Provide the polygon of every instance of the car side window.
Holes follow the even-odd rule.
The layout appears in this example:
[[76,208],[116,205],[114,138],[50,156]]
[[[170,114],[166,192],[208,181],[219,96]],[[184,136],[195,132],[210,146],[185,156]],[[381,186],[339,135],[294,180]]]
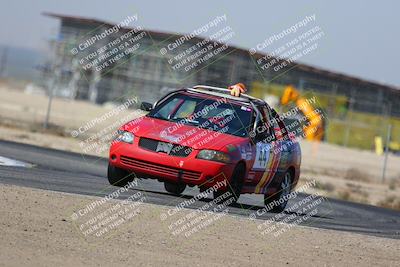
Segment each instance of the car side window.
[[279,125],[276,120],[272,120],[272,126],[276,140],[282,140],[283,134],[281,129]]
[[174,111],[181,100],[180,98],[175,98],[173,99],[167,103],[162,107],[159,110],[155,115],[157,117],[162,117],[166,118]]
[[267,106],[263,106],[259,108],[259,109],[262,116],[260,124],[262,125],[262,128],[259,128],[259,129],[264,131],[263,136],[264,134],[265,138],[266,142],[270,142],[275,140],[275,137],[272,123],[271,122],[271,113]]
[[174,118],[185,118],[189,117],[192,113],[194,113],[197,103],[196,101],[192,100],[186,100],[186,101],[182,103],[182,104],[175,113],[174,116]]
[[276,138],[276,139],[281,141],[286,139],[288,136],[288,134],[285,125],[283,121],[280,121],[278,113],[273,109],[271,109],[271,115],[272,115],[274,119],[272,120],[273,124],[273,128]]

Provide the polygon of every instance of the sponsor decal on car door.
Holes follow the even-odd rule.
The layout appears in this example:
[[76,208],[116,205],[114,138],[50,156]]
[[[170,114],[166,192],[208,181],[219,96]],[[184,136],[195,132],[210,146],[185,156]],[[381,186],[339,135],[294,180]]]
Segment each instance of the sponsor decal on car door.
[[256,186],[255,193],[264,193],[266,188],[274,176],[278,168],[281,156],[280,150],[275,147],[280,145],[280,142],[273,142],[269,143],[263,142],[258,142],[256,145],[256,156],[253,167],[254,171],[258,172],[258,176],[261,176],[259,181]]
[[253,169],[257,171],[264,171],[266,167],[270,157],[270,144],[263,142],[260,142],[256,143],[256,153],[255,160],[253,165]]

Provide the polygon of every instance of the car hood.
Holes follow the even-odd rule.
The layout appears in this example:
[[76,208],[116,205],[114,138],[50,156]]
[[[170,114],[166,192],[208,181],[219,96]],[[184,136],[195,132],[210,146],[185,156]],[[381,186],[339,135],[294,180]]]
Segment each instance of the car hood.
[[144,116],[128,123],[123,126],[122,129],[134,133],[135,136],[144,137],[191,147],[195,149],[210,149],[219,150],[230,144],[238,144],[243,142],[246,138],[204,129],[193,126]]

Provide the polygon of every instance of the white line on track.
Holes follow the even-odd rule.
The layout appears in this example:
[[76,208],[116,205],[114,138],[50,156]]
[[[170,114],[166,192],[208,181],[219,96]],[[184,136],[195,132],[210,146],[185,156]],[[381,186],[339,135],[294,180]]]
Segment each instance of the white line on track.
[[33,164],[32,164],[25,162],[12,159],[0,156],[0,166],[11,166],[22,167],[29,168],[33,167]]

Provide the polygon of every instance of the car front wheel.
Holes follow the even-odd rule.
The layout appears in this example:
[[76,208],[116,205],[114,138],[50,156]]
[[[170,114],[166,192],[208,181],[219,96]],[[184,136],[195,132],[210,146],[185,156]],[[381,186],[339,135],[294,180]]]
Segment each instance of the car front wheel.
[[281,182],[280,187],[279,189],[278,187],[278,192],[275,193],[271,196],[265,195],[264,198],[264,203],[268,210],[277,213],[284,211],[288,201],[288,197],[291,192],[291,187],[293,179],[291,171],[287,171],[284,176],[284,177]]
[[221,199],[220,203],[222,203],[228,200],[232,203],[230,204],[235,204],[238,200],[240,196],[243,183],[246,170],[244,164],[240,164],[235,167],[230,183],[229,182],[228,186],[227,190],[221,191],[214,191],[213,194],[214,199],[216,199],[221,196],[228,192],[230,192],[226,195],[228,196]]
[[165,181],[167,182],[164,182],[164,186],[166,191],[174,195],[178,196],[182,194],[186,187],[186,185],[185,184],[181,184],[169,182]]
[[134,177],[134,175],[129,173],[128,172],[124,170],[114,166],[109,163],[108,166],[108,170],[107,174],[109,183],[112,185],[117,186],[121,186],[119,187],[125,186],[128,182],[133,181]]

